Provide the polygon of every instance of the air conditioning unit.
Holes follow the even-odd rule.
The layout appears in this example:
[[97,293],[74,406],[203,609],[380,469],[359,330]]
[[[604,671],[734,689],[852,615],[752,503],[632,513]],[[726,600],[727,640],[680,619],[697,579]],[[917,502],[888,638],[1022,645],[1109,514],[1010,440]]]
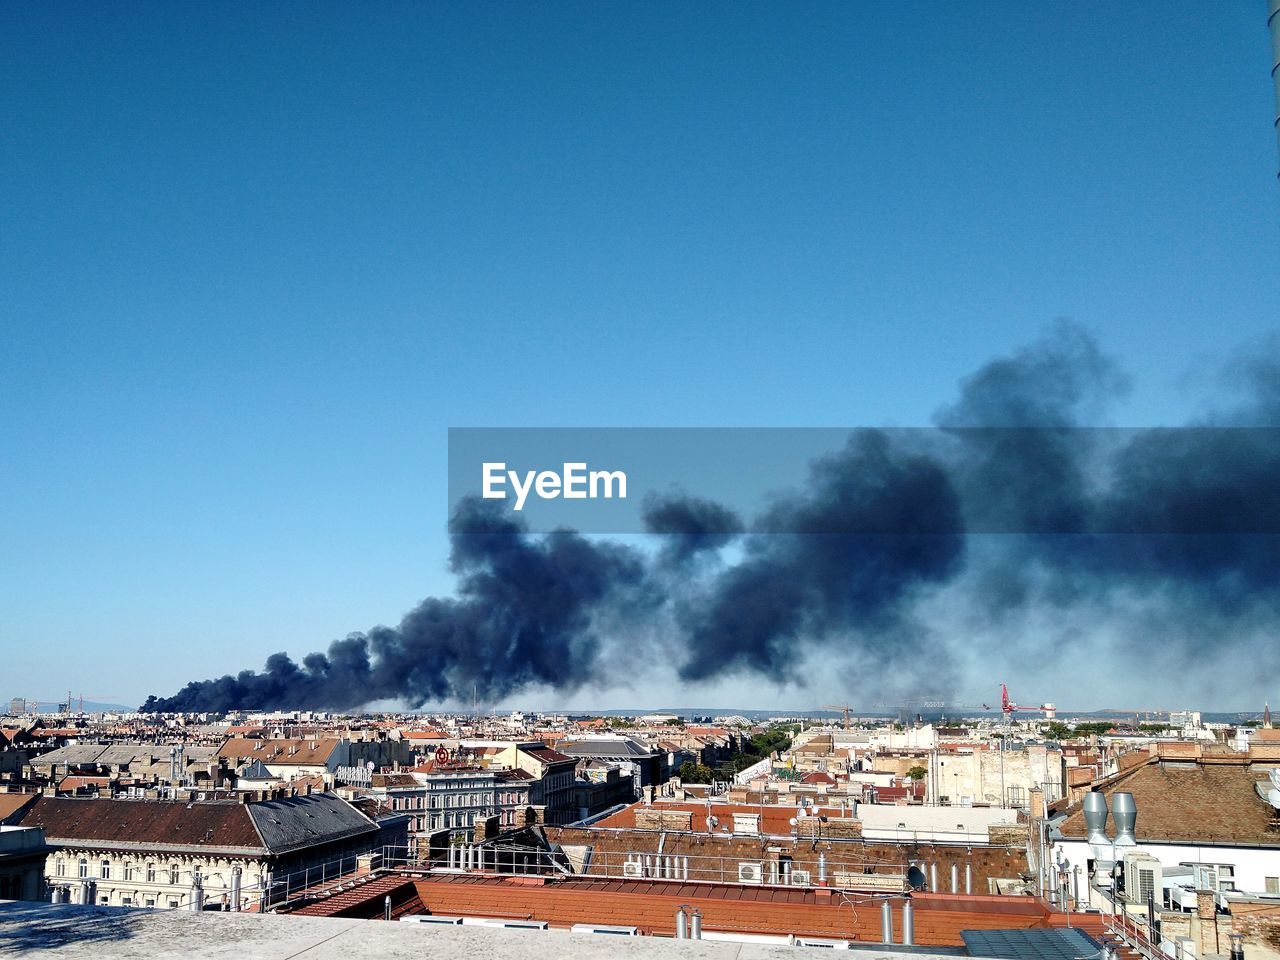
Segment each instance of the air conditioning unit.
[[1158,905],[1163,901],[1162,882],[1163,875],[1160,860],[1149,855],[1132,853],[1124,858],[1125,899],[1132,904],[1145,904],[1153,894]]
[[738,883],[762,885],[764,872],[762,862],[740,862],[738,866]]
[[811,872],[807,870],[801,870],[791,869],[789,876],[791,885],[800,886],[811,886]]
[[623,876],[627,878],[638,879],[643,878],[644,874],[643,868],[643,864],[637,861],[628,861],[623,863]]

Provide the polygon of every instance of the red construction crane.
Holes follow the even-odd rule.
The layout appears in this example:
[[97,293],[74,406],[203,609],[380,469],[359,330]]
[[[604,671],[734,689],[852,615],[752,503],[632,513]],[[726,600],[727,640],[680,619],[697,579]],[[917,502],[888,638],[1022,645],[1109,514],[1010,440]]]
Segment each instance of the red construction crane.
[[1038,706],[1028,706],[1020,705],[1010,700],[1006,684],[1001,682],[1001,709],[1004,715],[1008,720],[1012,720],[1014,712],[1041,712],[1049,719],[1056,717],[1056,705],[1050,701]]

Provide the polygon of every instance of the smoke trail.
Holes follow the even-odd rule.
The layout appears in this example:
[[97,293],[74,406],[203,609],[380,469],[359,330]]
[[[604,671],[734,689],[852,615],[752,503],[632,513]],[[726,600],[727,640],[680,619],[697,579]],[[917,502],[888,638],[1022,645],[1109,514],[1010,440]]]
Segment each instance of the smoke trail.
[[[1007,638],[1012,624],[1033,618],[1120,633],[1131,650],[1187,651],[1203,645],[1218,649],[1275,628],[1280,608],[1280,353],[1276,343],[1236,365],[1247,394],[1238,409],[1187,429],[1124,431],[1089,428],[1127,388],[1126,379],[1090,336],[1064,323],[1045,338],[977,370],[928,431],[857,430],[843,448],[813,462],[806,484],[776,498],[749,520],[710,499],[680,496],[650,498],[643,514],[658,547],[647,550],[564,531],[534,537],[494,502],[464,501],[452,521],[450,567],[458,582],[455,596],[425,600],[396,626],[352,634],[297,663],[283,653],[271,656],[263,669],[188,684],[172,697],[147,699],[144,711],[221,711],[240,708],[311,707],[346,709],[383,699],[414,706],[468,697],[473,687],[488,701],[540,686],[568,693],[592,683],[613,684],[620,652],[628,663],[667,659],[682,680],[698,682],[733,673],[790,683],[815,650],[829,663],[886,673],[913,669],[938,676],[966,638],[957,628]],[[1015,641],[1022,652],[1045,656],[1052,639],[1027,636]],[[633,624],[657,640],[617,639],[617,624]],[[937,621],[938,598],[959,595],[946,620]],[[1272,646],[1254,657],[1262,669],[1278,662]]]

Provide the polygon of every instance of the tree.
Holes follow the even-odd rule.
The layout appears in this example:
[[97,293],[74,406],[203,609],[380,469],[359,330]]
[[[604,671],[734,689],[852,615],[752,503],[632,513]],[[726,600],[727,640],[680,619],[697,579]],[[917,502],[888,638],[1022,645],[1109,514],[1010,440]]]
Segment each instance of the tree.
[[913,766],[907,773],[908,777],[915,781],[923,780],[927,776],[927,772],[925,768],[920,766]]
[[1055,740],[1062,740],[1071,737],[1071,732],[1065,723],[1058,721],[1050,721],[1045,728],[1045,733],[1048,738]]
[[683,763],[679,769],[678,775],[683,783],[689,783],[706,784],[711,782],[713,778],[713,771],[705,765],[690,760]]

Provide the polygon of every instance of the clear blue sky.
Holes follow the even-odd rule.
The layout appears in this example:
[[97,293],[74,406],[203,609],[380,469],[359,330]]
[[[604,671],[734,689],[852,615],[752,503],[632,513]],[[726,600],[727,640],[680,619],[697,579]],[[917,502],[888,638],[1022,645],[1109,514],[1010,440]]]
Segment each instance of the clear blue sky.
[[[696,4],[6,4],[0,12],[0,624],[2,696],[52,697],[66,690],[130,704],[194,678],[257,665],[274,649],[303,654],[348,631],[395,620],[425,594],[445,591],[445,429],[462,425],[923,425],[966,373],[1065,315],[1093,329],[1135,378],[1122,423],[1180,422],[1199,402],[1185,375],[1273,328],[1280,310],[1280,198],[1263,1],[986,3]],[[637,690],[640,705],[668,696]]]

